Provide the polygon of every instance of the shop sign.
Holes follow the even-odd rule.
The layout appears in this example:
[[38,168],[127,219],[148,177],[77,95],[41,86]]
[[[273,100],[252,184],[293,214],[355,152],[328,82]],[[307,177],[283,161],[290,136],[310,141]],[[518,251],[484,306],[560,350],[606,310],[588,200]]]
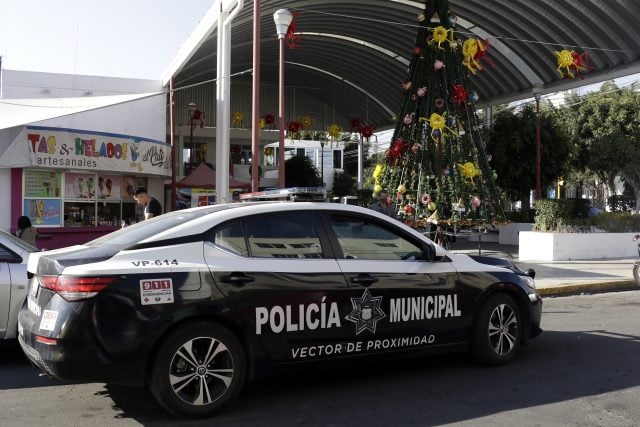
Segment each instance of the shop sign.
[[26,134],[26,142],[32,156],[34,166],[46,168],[69,169],[78,169],[90,171],[97,171],[104,170],[136,174],[143,174],[169,176],[171,169],[171,148],[169,144],[159,141],[122,135],[102,133],[92,133],[68,129],[51,128],[28,126]]

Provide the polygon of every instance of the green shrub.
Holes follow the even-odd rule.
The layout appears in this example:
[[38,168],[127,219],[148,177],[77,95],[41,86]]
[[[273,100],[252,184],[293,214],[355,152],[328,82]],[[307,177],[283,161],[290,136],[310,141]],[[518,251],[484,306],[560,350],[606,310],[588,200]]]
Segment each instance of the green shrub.
[[587,219],[590,206],[589,200],[583,199],[546,199],[535,202],[535,224],[534,229],[538,231],[564,232],[577,231],[584,231],[583,228],[588,226]]
[[607,203],[613,212],[630,212],[634,210],[636,202],[634,196],[624,195],[614,195],[608,198]]
[[601,231],[606,232],[617,233],[636,232],[640,231],[640,215],[634,215],[628,212],[603,212],[598,215],[590,219],[590,222],[593,227]]
[[535,230],[546,232],[616,232],[620,233],[640,231],[640,216],[625,212],[604,212],[589,218],[590,201],[582,199],[555,199],[553,200],[541,200],[535,203]]

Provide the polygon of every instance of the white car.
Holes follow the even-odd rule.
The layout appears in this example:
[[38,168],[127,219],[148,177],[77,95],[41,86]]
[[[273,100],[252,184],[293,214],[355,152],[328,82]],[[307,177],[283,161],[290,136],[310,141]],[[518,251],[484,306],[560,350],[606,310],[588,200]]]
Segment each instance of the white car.
[[18,314],[26,296],[28,283],[27,272],[27,264],[30,253],[38,251],[35,247],[12,235],[5,231],[0,230],[0,339],[4,340],[17,339],[17,332]]

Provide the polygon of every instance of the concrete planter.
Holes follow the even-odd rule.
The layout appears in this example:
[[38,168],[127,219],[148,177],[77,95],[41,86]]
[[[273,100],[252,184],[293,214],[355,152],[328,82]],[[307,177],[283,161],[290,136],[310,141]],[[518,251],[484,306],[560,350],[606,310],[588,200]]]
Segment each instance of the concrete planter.
[[497,226],[499,233],[499,243],[509,245],[519,245],[519,233],[522,231],[532,231],[535,223],[508,223],[510,224],[499,225]]
[[519,260],[533,260],[556,261],[601,259],[624,258],[635,258],[637,254],[637,244],[631,240],[635,233],[553,233],[526,231],[520,231],[519,236]]

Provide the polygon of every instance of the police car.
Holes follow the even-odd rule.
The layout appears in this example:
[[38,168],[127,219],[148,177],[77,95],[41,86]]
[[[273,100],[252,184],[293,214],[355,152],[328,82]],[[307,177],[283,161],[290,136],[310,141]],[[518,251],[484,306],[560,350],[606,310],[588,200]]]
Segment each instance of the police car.
[[202,207],[172,212],[112,233],[87,244],[33,254],[28,261],[29,292],[19,316],[19,342],[30,360],[48,375],[67,380],[148,386],[157,400],[172,413],[188,417],[207,417],[236,397],[254,375],[274,368],[318,362],[332,363],[390,353],[468,351],[481,363],[497,365],[511,361],[524,342],[540,333],[542,300],[536,291],[532,277],[516,269],[483,264],[465,255],[447,252],[410,227],[371,210],[344,204],[301,202],[251,202]]

